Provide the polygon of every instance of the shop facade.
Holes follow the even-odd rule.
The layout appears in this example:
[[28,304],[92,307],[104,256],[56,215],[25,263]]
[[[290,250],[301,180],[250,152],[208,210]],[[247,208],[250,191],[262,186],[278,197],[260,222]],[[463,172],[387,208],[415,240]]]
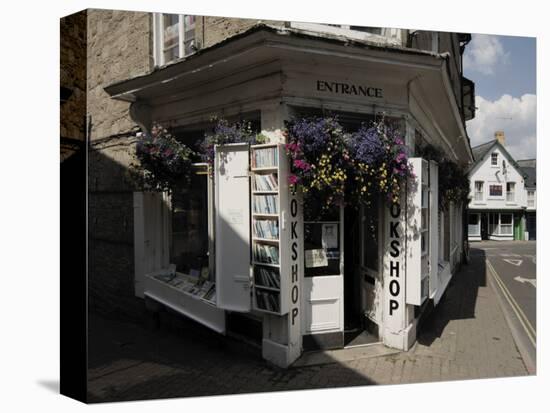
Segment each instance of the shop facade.
[[[462,95],[457,98],[448,69],[449,59],[441,54],[398,47],[391,49],[329,36],[309,35],[291,28],[283,29],[260,24],[199,54],[153,72],[110,85],[105,89],[113,99],[131,102],[129,114],[146,134],[155,121],[173,131],[181,140],[191,145],[207,133],[211,116],[248,121],[269,141],[260,145],[234,144],[217,148],[212,175],[204,164],[196,163],[191,185],[170,197],[163,193],[134,192],[134,293],[152,306],[163,305],[225,335],[229,316],[236,313],[262,323],[262,356],[278,366],[289,366],[307,349],[344,347],[356,339],[361,343],[378,342],[406,351],[414,342],[419,318],[430,303],[437,305],[465,252],[463,216],[463,205],[457,204],[442,213],[438,207],[438,164],[415,156],[415,149],[427,144],[434,145],[454,161],[464,166],[473,160],[464,126]],[[383,114],[399,127],[408,148],[415,176],[394,205],[381,200],[373,205],[340,209],[320,218],[304,210],[303,193],[291,191],[288,184],[289,165],[285,149],[285,122],[300,115],[321,115],[336,114],[346,128],[352,129]],[[277,225],[276,235],[267,237],[257,231]]]

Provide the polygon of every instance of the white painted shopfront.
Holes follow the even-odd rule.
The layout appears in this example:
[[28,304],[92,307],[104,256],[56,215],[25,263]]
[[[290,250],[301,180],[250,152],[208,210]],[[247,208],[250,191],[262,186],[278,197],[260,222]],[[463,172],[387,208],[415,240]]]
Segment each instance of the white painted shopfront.
[[525,212],[528,207],[528,193],[525,188],[523,172],[502,144],[495,140],[475,148],[479,148],[484,151],[478,158],[470,171],[471,193],[471,202],[469,207],[468,226],[468,236],[470,241],[493,240],[511,240],[524,238],[525,218]]
[[[348,324],[365,330],[371,339],[405,351],[414,343],[419,315],[430,300],[437,305],[463,252],[462,210],[459,204],[445,216],[438,212],[437,164],[411,156],[416,178],[403,193],[400,202],[392,207],[380,202],[376,208],[342,209],[328,218],[311,217],[303,209],[301,195],[290,193],[287,183],[289,167],[283,144],[284,122],[297,114],[339,113],[344,125],[354,126],[382,112],[398,123],[411,149],[421,140],[441,148],[450,159],[467,164],[471,160],[470,149],[442,57],[424,52],[401,52],[347,45],[338,41],[295,35],[291,32],[259,27],[191,58],[146,75],[110,86],[106,90],[115,98],[133,102],[130,114],[145,129],[155,120],[177,132],[183,140],[202,135],[213,113],[228,119],[249,119],[271,142],[257,147],[235,145],[218,148],[213,180],[197,165],[197,183],[205,196],[196,200],[194,210],[202,212],[202,238],[189,248],[198,248],[203,261],[187,272],[186,265],[173,262],[174,231],[170,223],[173,201],[160,194],[135,193],[135,275],[136,295],[153,299],[222,333],[226,332],[226,314],[237,311],[261,321],[263,328],[262,351],[264,358],[282,367],[292,364],[306,348],[344,347]],[[278,238],[260,239],[254,229],[256,220],[277,221]],[[255,151],[276,150],[279,162],[260,168],[252,162]],[[277,208],[267,213],[255,210],[255,198],[274,195]],[[262,191],[255,186],[255,175],[275,175],[279,186]],[[207,298],[190,285],[199,276],[215,287],[215,295]],[[257,248],[278,252],[267,262],[258,262]],[[176,283],[166,275],[170,270],[177,269]]]

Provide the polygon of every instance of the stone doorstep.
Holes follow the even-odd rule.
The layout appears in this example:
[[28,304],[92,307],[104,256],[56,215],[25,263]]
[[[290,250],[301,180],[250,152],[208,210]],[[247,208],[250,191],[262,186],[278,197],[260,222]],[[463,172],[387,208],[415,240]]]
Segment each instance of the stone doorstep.
[[401,353],[402,351],[387,347],[381,343],[376,343],[358,347],[346,348],[342,349],[318,351],[306,352],[294,363],[292,364],[291,368],[319,365],[353,361],[355,360],[386,356]]

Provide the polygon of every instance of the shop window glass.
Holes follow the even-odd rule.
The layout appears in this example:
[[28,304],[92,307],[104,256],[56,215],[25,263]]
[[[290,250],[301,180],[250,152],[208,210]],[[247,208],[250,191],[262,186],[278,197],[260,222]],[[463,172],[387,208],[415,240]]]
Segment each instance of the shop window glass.
[[471,235],[479,235],[479,215],[477,214],[469,214],[468,227],[468,234]]
[[199,167],[192,175],[190,184],[176,189],[172,195],[172,228],[170,262],[174,263],[178,272],[194,275],[205,274],[208,270],[209,241],[208,236],[208,175],[205,167]]
[[512,235],[513,231],[513,218],[512,214],[500,214],[500,234],[503,235]]
[[304,275],[307,277],[336,275],[340,275],[340,256],[341,252],[340,239],[340,217],[338,208],[332,208],[331,210],[320,212],[315,206],[315,202],[306,198],[304,205],[304,244],[305,266]]

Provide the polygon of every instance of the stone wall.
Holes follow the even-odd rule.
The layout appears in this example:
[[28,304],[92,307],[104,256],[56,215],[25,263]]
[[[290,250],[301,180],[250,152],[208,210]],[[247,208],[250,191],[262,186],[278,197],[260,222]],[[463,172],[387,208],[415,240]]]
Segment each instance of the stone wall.
[[83,144],[85,140],[86,128],[86,41],[87,11],[82,11],[60,19],[60,86],[71,94],[69,98],[61,104],[60,111],[61,161],[65,159],[73,153],[79,147],[79,143]]
[[253,19],[230,18],[224,17],[207,16],[201,17],[197,16],[197,20],[196,29],[198,38],[202,39],[201,44],[203,48],[211,46],[229,37],[233,36],[246,30],[260,22],[277,26],[284,26],[284,22],[280,21]]
[[119,317],[138,318],[142,309],[140,301],[134,297],[133,199],[131,188],[127,181],[127,169],[132,159],[135,143],[135,134],[138,128],[128,115],[129,103],[113,100],[104,90],[107,85],[149,72],[153,66],[152,58],[151,17],[149,13],[103,10],[88,10],[88,42],[87,46],[88,72],[87,80],[88,84],[87,107],[90,118],[90,136],[88,186],[89,193],[89,306],[91,311]]
[[91,141],[130,131],[135,125],[128,116],[128,103],[111,99],[104,90],[105,86],[116,82],[147,73],[152,69],[152,48],[150,32],[152,23],[150,13],[107,10],[89,10],[88,29],[88,113],[92,116],[91,123]]

